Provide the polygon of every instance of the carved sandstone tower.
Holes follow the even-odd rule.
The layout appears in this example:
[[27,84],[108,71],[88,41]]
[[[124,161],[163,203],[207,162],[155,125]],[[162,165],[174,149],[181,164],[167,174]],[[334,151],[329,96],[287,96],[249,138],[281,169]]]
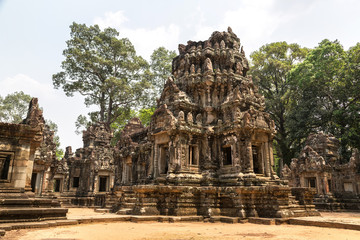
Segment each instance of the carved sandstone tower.
[[245,179],[248,183],[255,184],[256,176],[275,179],[273,168],[272,140],[275,132],[273,123],[268,114],[264,112],[264,98],[259,94],[250,77],[246,76],[249,66],[239,39],[229,27],[228,32],[214,32],[208,41],[195,42],[189,41],[187,45],[179,45],[179,55],[173,61],[172,71],[174,78],[169,78],[162,93],[159,103],[159,108],[155,113],[150,128],[150,132],[154,141],[154,178],[160,177],[164,174],[168,174],[167,179],[174,182],[190,181],[205,184],[219,181],[224,184],[243,184]]
[[179,45],[179,56],[173,59],[172,74],[165,85],[149,127],[142,126],[139,120],[132,119],[124,129],[115,151],[115,159],[118,169],[115,190],[118,200],[117,208],[121,214],[127,213],[149,215],[200,215],[207,217],[223,215],[244,218],[257,216],[266,217],[286,217],[318,214],[311,203],[312,192],[302,187],[292,193],[292,189],[275,175],[273,168],[272,140],[275,134],[274,123],[264,111],[264,98],[258,92],[257,88],[246,74],[249,69],[248,63],[238,37],[229,28],[227,32],[214,32],[208,40],[196,42],[189,41],[187,45]]

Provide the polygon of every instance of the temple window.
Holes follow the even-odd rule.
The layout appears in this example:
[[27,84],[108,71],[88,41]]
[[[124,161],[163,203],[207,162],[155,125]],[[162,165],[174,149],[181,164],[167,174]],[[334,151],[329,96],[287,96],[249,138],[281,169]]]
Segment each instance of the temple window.
[[188,161],[189,159],[188,164],[191,165],[198,165],[198,161],[196,153],[197,149],[196,146],[191,146],[190,144],[189,148]]
[[224,146],[222,150],[223,152],[223,163],[224,167],[226,165],[232,165],[232,157],[231,146],[225,146],[225,148]]
[[353,186],[353,184],[349,182],[345,182],[344,185],[344,191],[347,192],[353,192],[354,191]]
[[72,187],[74,188],[78,188],[79,186],[79,177],[73,177],[73,182]]

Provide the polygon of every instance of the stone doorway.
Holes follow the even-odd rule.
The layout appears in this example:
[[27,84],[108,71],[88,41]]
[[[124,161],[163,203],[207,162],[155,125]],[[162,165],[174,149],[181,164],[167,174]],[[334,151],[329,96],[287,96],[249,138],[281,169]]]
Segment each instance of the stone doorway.
[[159,147],[160,151],[159,171],[160,174],[166,174],[168,172],[169,156],[168,146],[167,145],[163,145]]
[[11,156],[12,155],[0,153],[0,179],[3,180],[8,180],[9,171]]
[[107,191],[108,177],[104,176],[100,176],[99,179],[99,192],[105,192]]
[[228,165],[232,165],[232,155],[231,146],[224,146],[222,150],[223,152],[223,164],[224,166]]
[[31,191],[34,192],[36,191],[36,185],[37,173],[32,173],[31,184]]
[[316,177],[311,177],[307,178],[307,187],[314,188],[316,188]]
[[255,174],[264,174],[263,168],[262,159],[260,148],[260,146],[254,145],[252,146],[253,164],[253,169]]
[[54,186],[54,192],[60,192],[61,182],[61,180],[59,179],[55,179]]

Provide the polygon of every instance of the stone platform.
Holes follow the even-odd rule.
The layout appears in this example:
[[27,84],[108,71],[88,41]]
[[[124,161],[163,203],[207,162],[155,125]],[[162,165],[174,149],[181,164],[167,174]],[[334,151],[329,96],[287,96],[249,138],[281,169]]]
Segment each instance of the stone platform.
[[177,216],[184,216],[195,215],[207,218],[214,216],[219,216],[238,217],[243,219],[251,217],[285,218],[290,217],[315,216],[319,215],[312,203],[313,192],[307,188],[300,188],[292,189],[287,186],[274,185],[256,186],[232,186],[226,187],[204,186],[172,186],[150,185],[137,185],[139,186],[123,187],[117,189],[116,194],[119,200],[113,211],[119,214],[152,215]]

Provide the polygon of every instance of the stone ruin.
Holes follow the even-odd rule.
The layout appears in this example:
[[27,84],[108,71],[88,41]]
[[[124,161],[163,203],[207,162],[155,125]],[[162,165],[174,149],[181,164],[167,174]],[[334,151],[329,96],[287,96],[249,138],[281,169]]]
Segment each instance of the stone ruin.
[[53,178],[54,190],[55,194],[62,203],[79,205],[92,206],[96,205],[103,206],[105,199],[105,193],[109,192],[113,188],[115,175],[115,169],[113,153],[113,147],[111,147],[110,142],[113,136],[111,131],[106,127],[104,123],[98,123],[89,127],[83,134],[83,139],[84,147],[77,149],[74,154],[71,147],[67,147],[64,157],[58,164]]
[[40,147],[44,139],[45,124],[42,112],[39,108],[37,99],[33,98],[30,103],[27,117],[21,124],[0,123],[0,172],[1,176],[0,181],[0,223],[5,222],[30,221],[37,221],[51,219],[66,219],[67,209],[61,208],[59,203],[53,199],[39,198],[35,198],[35,194],[32,191],[32,180],[34,164],[46,165],[45,162],[48,161],[38,157],[36,152],[45,150]]
[[308,187],[316,189],[317,194],[314,200],[314,203],[318,209],[331,210],[347,209],[352,210],[360,210],[360,156],[358,150],[354,149],[349,162],[345,163],[340,163],[339,148],[339,140],[330,134],[318,133],[309,135],[305,143],[305,147],[301,151],[298,158],[293,158],[289,168],[286,164],[282,170],[283,178],[288,180],[291,187]]
[[31,178],[31,186],[32,192],[34,192],[36,196],[44,196],[48,195],[51,196],[53,191],[52,180],[54,172],[54,166],[57,165],[56,150],[56,144],[54,141],[54,131],[50,130],[50,127],[45,123],[43,131],[43,139],[39,147],[36,149],[34,157],[34,163],[33,170]]
[[149,127],[143,127],[138,119],[132,119],[124,129],[115,151],[115,160],[117,167],[114,193],[118,198],[117,205],[113,208],[120,213],[126,213],[148,215],[201,215],[206,217],[220,215],[242,217],[285,217],[317,214],[312,203],[312,191],[306,188],[289,188],[287,182],[279,179],[273,169],[274,165],[272,143],[275,132],[274,122],[264,110],[265,102],[251,78],[246,73],[250,69],[239,39],[229,27],[228,32],[214,32],[208,41],[190,42],[186,45],[179,44],[179,55],[173,60],[172,73],[165,85]]

